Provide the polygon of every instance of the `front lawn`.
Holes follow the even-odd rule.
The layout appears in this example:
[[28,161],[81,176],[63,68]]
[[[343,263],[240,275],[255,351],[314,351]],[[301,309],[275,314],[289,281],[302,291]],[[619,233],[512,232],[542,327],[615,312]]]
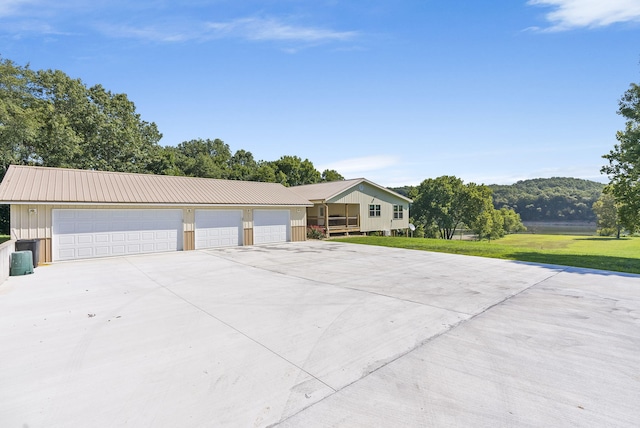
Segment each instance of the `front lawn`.
[[335,239],[335,241],[449,253],[541,263],[590,268],[640,274],[640,238],[624,238],[618,239],[606,237],[558,235],[514,234],[495,241],[467,241],[396,237],[348,237]]

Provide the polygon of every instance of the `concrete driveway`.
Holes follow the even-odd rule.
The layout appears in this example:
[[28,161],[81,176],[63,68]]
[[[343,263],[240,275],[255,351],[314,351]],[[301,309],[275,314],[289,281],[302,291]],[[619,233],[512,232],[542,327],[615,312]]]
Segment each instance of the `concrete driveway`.
[[146,427],[281,426],[285,427],[364,426],[506,426],[595,426],[640,427],[640,276],[387,248],[311,241],[281,245],[184,252],[53,264],[37,268],[35,275],[12,277],[0,287],[0,427]]

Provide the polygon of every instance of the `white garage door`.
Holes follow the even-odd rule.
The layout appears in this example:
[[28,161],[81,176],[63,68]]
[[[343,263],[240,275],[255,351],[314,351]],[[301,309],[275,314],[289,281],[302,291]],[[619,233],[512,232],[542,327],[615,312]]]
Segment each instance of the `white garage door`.
[[52,211],[53,234],[52,239],[53,261],[100,257],[182,250],[182,210],[131,209],[57,209]]
[[195,210],[195,248],[199,249],[232,246],[237,246],[242,244],[242,235],[243,231],[242,222],[242,211],[236,210]]
[[254,244],[260,244],[286,242],[290,240],[290,212],[287,210],[254,210]]

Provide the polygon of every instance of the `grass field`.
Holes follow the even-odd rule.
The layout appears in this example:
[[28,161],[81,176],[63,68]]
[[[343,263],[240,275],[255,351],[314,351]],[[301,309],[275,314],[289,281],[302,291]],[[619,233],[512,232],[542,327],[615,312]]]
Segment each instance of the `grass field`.
[[495,241],[468,241],[394,237],[349,237],[335,239],[336,241],[430,251],[542,263],[598,269],[640,274],[640,238],[624,238],[618,239],[606,237],[588,236],[514,234]]

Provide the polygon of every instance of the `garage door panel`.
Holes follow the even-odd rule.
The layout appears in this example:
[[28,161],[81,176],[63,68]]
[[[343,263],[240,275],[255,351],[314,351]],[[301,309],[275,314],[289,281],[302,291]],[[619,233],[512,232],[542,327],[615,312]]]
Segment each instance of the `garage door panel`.
[[100,256],[102,257],[109,256],[110,254],[110,247],[106,246],[97,246],[99,247],[95,247],[95,252],[96,256]]
[[127,241],[131,242],[132,241],[137,241],[141,240],[141,233],[139,232],[131,232],[127,234]]
[[195,210],[195,248],[198,249],[233,246],[237,246],[242,244],[242,211],[238,210]]
[[85,210],[87,211],[78,212],[76,216],[76,219],[79,220],[93,220],[96,214],[94,211]]
[[65,211],[57,211],[57,214],[58,218],[63,220],[68,219],[75,219],[75,213],[71,211],[67,210],[63,210]]
[[77,222],[76,225],[75,229],[75,233],[89,233],[94,232],[94,226],[92,223],[84,222]]
[[75,226],[75,224],[69,224],[65,223],[60,225],[59,233],[63,234],[74,233],[76,229]]
[[141,246],[138,244],[131,244],[127,245],[127,252],[130,254],[140,253],[141,251]]
[[143,252],[152,252],[158,249],[159,250],[160,249],[160,245],[157,246],[153,243],[143,243],[141,246],[142,253]]
[[92,257],[94,253],[92,248],[88,247],[82,247],[77,249],[77,257],[80,258],[85,258]]
[[108,234],[96,234],[95,237],[95,242],[98,243],[107,243],[110,241],[109,236]]
[[78,244],[92,244],[94,240],[92,235],[88,234],[86,235],[82,235],[78,236],[77,241]]
[[71,249],[63,249],[65,250],[60,250],[59,255],[60,253],[60,258],[64,260],[65,259],[75,259],[75,250]]
[[106,232],[110,230],[110,226],[109,222],[102,220],[98,221],[93,224],[93,232]]
[[[53,211],[53,240],[54,260],[63,260],[177,250],[182,248],[182,210],[137,209],[127,210],[118,209],[114,210],[77,209],[57,210]],[[148,221],[141,221],[142,217]]]

